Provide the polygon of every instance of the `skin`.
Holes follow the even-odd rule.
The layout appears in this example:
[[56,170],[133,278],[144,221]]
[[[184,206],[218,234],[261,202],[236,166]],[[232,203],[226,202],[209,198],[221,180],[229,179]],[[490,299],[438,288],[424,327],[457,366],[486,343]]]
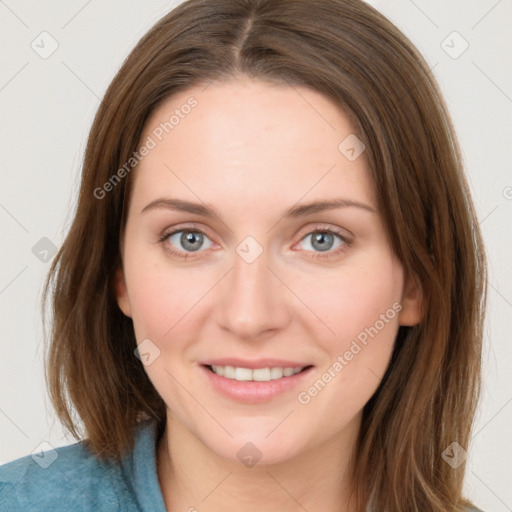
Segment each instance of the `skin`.
[[[133,320],[138,343],[149,337],[161,353],[145,370],[167,405],[167,428],[157,450],[158,475],[167,511],[261,511],[321,510],[327,512],[361,510],[348,496],[348,464],[360,425],[363,407],[377,389],[389,362],[399,325],[415,325],[421,317],[420,292],[411,280],[405,280],[402,266],[393,253],[378,209],[364,153],[352,163],[337,149],[340,142],[355,131],[344,112],[323,95],[306,88],[278,86],[243,78],[194,88],[167,99],[149,117],[141,141],[193,95],[199,104],[138,164],[122,247],[123,267],[117,273],[117,298],[120,309]],[[262,404],[245,404],[219,395],[208,383],[198,363],[209,358],[235,356],[246,359],[273,357],[313,363],[313,373],[304,385]],[[365,328],[373,325],[396,302],[403,307],[308,404],[299,403],[296,396],[317,381]],[[336,197],[361,202],[376,211],[349,206],[316,213],[300,218],[282,218],[285,209],[299,204]],[[158,207],[141,213],[147,204],[164,196],[208,204],[219,217],[207,217]],[[174,227],[202,231],[206,236],[199,251],[187,250],[192,257],[185,260],[172,255],[166,247],[187,254],[178,235],[159,243],[159,238]],[[336,228],[351,244],[334,237],[331,250],[323,252],[313,245],[311,233]],[[253,237],[264,252],[250,264],[236,253],[236,248],[247,236]],[[251,441],[263,456],[253,468],[242,465],[236,453]]]

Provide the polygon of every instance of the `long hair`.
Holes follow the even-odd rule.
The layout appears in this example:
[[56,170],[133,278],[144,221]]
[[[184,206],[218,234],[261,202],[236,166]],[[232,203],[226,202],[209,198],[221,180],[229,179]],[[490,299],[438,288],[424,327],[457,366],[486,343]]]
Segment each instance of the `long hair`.
[[364,141],[378,203],[394,251],[408,274],[416,277],[423,295],[423,320],[415,327],[400,327],[388,371],[365,409],[352,463],[356,494],[383,512],[461,511],[466,501],[462,496],[465,465],[453,468],[442,454],[454,441],[467,450],[480,391],[482,327],[486,293],[486,266],[482,241],[452,123],[438,87],[424,59],[400,31],[372,7],[360,0],[187,0],[162,18],[136,45],[109,86],[93,122],[85,153],[77,209],[68,234],[53,262],[46,283],[43,310],[51,299],[53,317],[46,359],[47,382],[51,399],[62,423],[77,439],[83,437],[98,457],[118,459],[133,446],[134,428],[141,416],[154,418],[161,426],[165,420],[165,405],[133,353],[136,345],[132,321],[121,313],[114,294],[114,275],[120,264],[120,242],[135,169],[107,187],[109,180],[136,152],[144,125],[152,111],[168,96],[196,85],[233,80],[241,76],[291,87],[306,86],[325,95],[350,116]]

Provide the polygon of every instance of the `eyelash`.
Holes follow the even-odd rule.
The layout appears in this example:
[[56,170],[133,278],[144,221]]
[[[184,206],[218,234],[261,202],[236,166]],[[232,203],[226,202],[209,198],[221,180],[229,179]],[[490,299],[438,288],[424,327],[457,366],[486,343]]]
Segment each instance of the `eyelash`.
[[[306,233],[300,240],[301,241],[306,238],[306,237],[315,233],[330,234],[338,237],[344,244],[332,251],[326,251],[326,253],[318,252],[313,253],[312,257],[322,259],[328,259],[341,253],[351,246],[352,241],[345,236],[339,231],[330,227],[320,226]],[[194,226],[186,226],[184,227],[177,228],[169,232],[164,232],[159,239],[159,243],[163,244],[166,250],[173,256],[184,260],[194,258],[194,253],[189,253],[177,251],[168,244],[165,244],[169,238],[176,233],[185,232],[199,233],[209,238],[207,234]],[[306,251],[310,253],[314,251]]]

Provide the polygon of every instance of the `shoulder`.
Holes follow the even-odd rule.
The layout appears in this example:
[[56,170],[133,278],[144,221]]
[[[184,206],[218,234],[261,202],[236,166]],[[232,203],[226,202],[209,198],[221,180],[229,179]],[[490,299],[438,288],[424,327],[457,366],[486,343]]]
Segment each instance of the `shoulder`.
[[122,497],[129,494],[120,466],[102,461],[93,455],[82,442],[75,444],[45,451],[20,458],[4,465],[0,466],[0,510],[20,511],[99,510],[138,510],[127,507]]

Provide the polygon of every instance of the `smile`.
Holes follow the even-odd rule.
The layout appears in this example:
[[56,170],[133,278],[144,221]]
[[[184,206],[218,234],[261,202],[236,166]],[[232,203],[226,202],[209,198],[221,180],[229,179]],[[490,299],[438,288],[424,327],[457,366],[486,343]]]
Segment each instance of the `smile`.
[[285,395],[299,386],[304,386],[305,379],[314,371],[314,365],[302,366],[272,366],[256,368],[249,368],[241,366],[202,364],[198,366],[202,374],[206,379],[205,384],[219,394],[231,400],[242,403],[255,404],[266,402],[276,398],[281,394]]
[[213,365],[206,366],[214,373],[225,378],[240,381],[253,381],[262,382],[280,379],[284,377],[290,377],[302,371],[308,367],[270,367],[254,369],[240,367]]

